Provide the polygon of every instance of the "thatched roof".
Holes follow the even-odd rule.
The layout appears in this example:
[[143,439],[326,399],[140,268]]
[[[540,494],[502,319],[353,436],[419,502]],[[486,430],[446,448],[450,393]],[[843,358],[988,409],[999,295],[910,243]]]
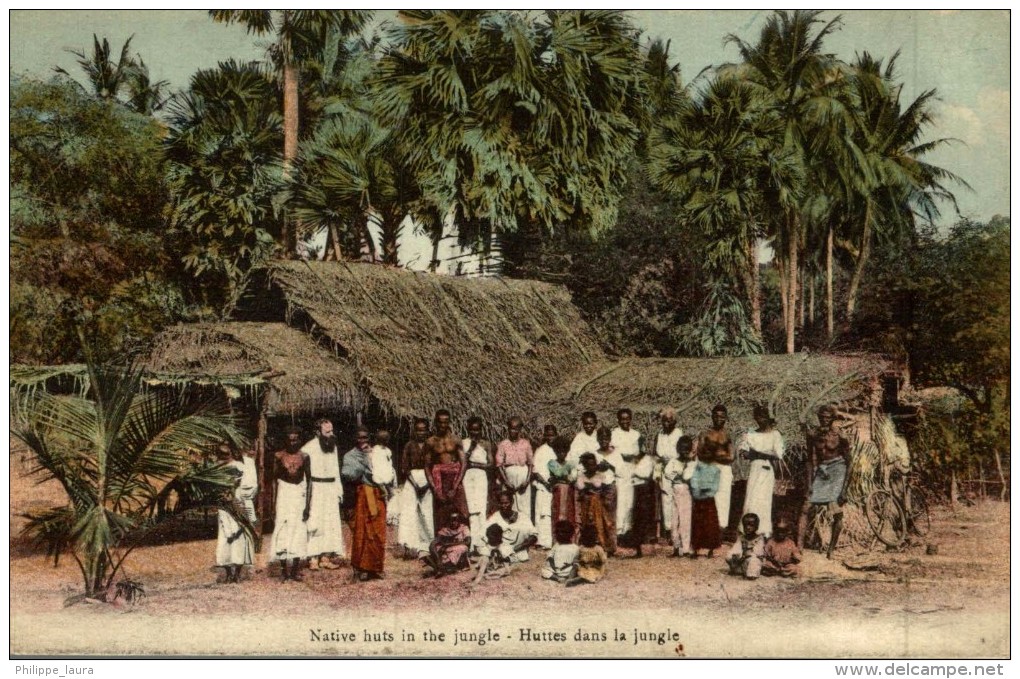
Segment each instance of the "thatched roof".
[[235,389],[252,388],[271,385],[268,397],[268,413],[305,412],[342,406],[357,409],[364,407],[368,397],[359,386],[359,379],[351,364],[316,343],[310,335],[281,323],[250,323],[235,322],[186,324],[169,327],[157,336],[145,367],[152,375],[150,383],[208,382]]
[[615,427],[617,409],[628,406],[634,413],[635,428],[647,433],[658,431],[657,414],[665,405],[677,408],[679,424],[685,429],[700,430],[709,424],[711,408],[718,402],[728,406],[730,425],[735,429],[753,426],[751,410],[759,401],[770,404],[780,432],[798,432],[800,421],[814,422],[813,411],[818,405],[836,403],[849,410],[879,404],[881,395],[877,377],[891,367],[889,361],[875,355],[852,355],[794,354],[711,359],[677,358],[634,358],[590,365],[545,394],[531,410],[534,428],[549,422],[566,431],[576,430],[580,413],[587,410],[595,411],[601,422]]
[[458,422],[475,413],[490,422],[501,422],[512,413],[524,413],[549,388],[590,363],[602,362],[605,358],[564,288],[538,282],[497,278],[468,279],[407,271],[368,264],[321,262],[279,262],[271,270],[271,278],[283,291],[290,324],[309,327],[329,341],[338,355],[344,357],[385,412],[399,416],[431,416],[436,409],[448,408]]

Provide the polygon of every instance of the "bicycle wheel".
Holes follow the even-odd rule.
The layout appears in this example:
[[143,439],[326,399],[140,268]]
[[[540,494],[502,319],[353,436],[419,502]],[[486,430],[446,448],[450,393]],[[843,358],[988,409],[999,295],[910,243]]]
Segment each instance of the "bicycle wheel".
[[901,505],[889,491],[880,489],[869,494],[865,505],[865,512],[868,523],[876,538],[889,547],[898,547],[905,541],[907,521]]
[[926,537],[930,530],[930,513],[928,507],[928,503],[924,493],[916,488],[910,486],[909,495],[908,524],[912,532],[920,537]]

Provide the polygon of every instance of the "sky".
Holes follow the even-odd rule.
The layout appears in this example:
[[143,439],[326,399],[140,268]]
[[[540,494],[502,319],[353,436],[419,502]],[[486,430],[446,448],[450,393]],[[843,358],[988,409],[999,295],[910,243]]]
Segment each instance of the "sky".
[[[929,139],[950,138],[960,140],[925,157],[960,176],[974,189],[955,188],[962,216],[985,220],[996,214],[1009,215],[1010,21],[1009,11],[907,10],[843,10],[841,29],[825,40],[824,49],[848,61],[863,50],[885,59],[899,50],[898,70],[903,89],[904,106],[925,90],[936,89],[939,95]],[[69,49],[91,51],[93,33],[109,39],[115,51],[132,35],[131,51],[142,55],[154,79],[168,79],[174,88],[184,88],[192,72],[229,58],[259,59],[265,46],[239,26],[216,25],[204,10],[12,10],[10,14],[10,73],[48,77],[58,65],[75,74],[79,69]],[[725,44],[725,36],[732,34],[753,43],[769,13],[765,10],[641,10],[630,15],[647,36],[669,40],[671,54],[680,65],[685,82],[695,77],[704,67],[739,60],[735,46]],[[944,205],[943,226],[957,219],[950,205]],[[393,11],[377,12],[376,26],[395,16]],[[828,21],[838,14],[828,10],[822,17]]]

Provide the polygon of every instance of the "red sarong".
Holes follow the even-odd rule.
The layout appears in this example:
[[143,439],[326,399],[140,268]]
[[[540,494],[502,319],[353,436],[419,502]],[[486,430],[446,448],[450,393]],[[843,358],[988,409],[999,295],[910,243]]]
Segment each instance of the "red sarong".
[[616,549],[615,523],[609,519],[612,515],[605,508],[605,500],[604,491],[585,490],[577,493],[577,510],[578,522],[581,527],[591,526],[595,529],[598,541],[608,554],[613,554]]
[[718,549],[721,545],[721,529],[719,525],[718,514],[713,497],[706,499],[693,501],[692,510],[691,549],[695,550],[704,549]]
[[357,486],[353,525],[353,533],[351,563],[355,570],[372,573],[382,573],[384,569],[387,524],[385,496],[380,488],[361,484]]
[[574,525],[576,520],[575,497],[575,492],[573,486],[567,483],[554,483],[551,487],[551,521],[553,528],[559,521],[568,521]]

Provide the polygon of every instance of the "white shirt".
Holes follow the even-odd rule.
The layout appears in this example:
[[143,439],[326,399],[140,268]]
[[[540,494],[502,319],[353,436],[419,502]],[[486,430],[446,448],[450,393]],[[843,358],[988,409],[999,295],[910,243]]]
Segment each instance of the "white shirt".
[[368,457],[372,468],[372,482],[378,486],[388,486],[393,484],[396,477],[394,468],[392,462],[392,451],[387,447],[379,445],[374,445],[371,450]]
[[696,461],[685,461],[675,457],[666,464],[663,474],[663,478],[664,482],[674,485],[682,483],[689,480],[694,468]]
[[624,456],[632,456],[636,457],[640,452],[641,433],[632,428],[626,431],[618,427],[612,430],[611,444],[615,450]]
[[775,456],[777,459],[782,459],[784,452],[784,444],[783,439],[779,431],[774,429],[767,432],[759,432],[752,429],[747,432],[740,440],[738,446],[738,452],[745,452],[753,449],[758,452]]
[[242,500],[254,498],[258,488],[257,471],[257,467],[254,457],[246,455],[242,457],[242,474],[240,483],[235,493],[237,498]]
[[664,464],[677,457],[676,445],[683,433],[680,427],[676,427],[668,434],[661,432],[657,435],[654,453],[657,455]]
[[[488,453],[485,446],[481,445],[481,441],[468,456],[468,462],[485,465],[489,465]],[[472,441],[470,437],[462,439],[462,446],[465,453],[471,449]]]
[[533,460],[533,466],[535,475],[542,479],[543,481],[548,482],[550,478],[550,474],[548,466],[549,462],[555,459],[555,453],[549,444],[543,444],[536,449]]
[[[534,524],[521,512],[517,512],[517,520],[513,523],[506,522],[499,510],[489,517],[483,533],[492,525],[499,525],[503,530],[503,544],[516,548],[529,538],[538,534]],[[528,561],[528,555],[526,549],[518,552],[516,558],[521,561]]]
[[655,471],[656,459],[653,455],[644,455],[633,466],[633,470],[632,475],[635,485],[643,483],[653,479]]
[[589,435],[582,430],[576,434],[571,444],[567,459],[578,467],[580,464],[580,457],[583,453],[588,452],[596,453],[597,457],[600,457],[597,453],[599,446],[595,430]]

